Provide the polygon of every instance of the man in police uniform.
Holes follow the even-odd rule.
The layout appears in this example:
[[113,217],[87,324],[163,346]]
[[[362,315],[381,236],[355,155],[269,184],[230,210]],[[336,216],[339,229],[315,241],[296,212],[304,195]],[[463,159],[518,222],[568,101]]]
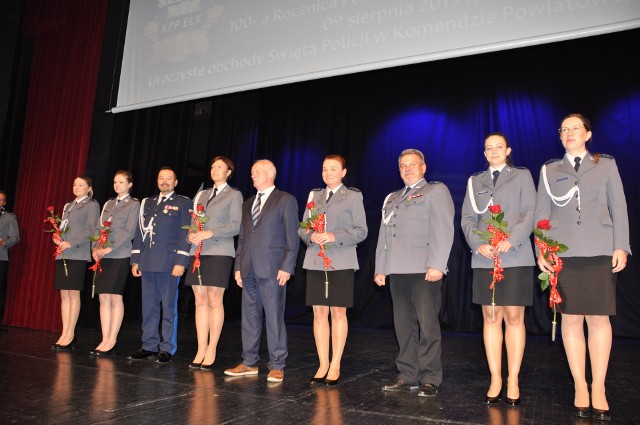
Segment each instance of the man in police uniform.
[[0,190],[0,329],[5,329],[2,325],[5,310],[6,288],[6,275],[8,267],[8,250],[13,246],[19,242],[19,233],[17,221],[15,215],[5,210],[6,198],[6,193]]
[[[159,172],[157,181],[160,192],[159,196],[145,198],[142,202],[140,210],[139,223],[134,239],[131,259],[133,276],[142,277],[142,308],[143,324],[142,348],[127,358],[133,360],[140,360],[156,357],[156,363],[168,363],[177,350],[177,302],[179,281],[189,261],[189,243],[186,238],[188,231],[181,227],[190,225],[191,221],[189,210],[192,204],[189,198],[175,194],[174,190],[178,183],[175,172],[170,167],[164,167]],[[162,339],[158,333],[161,305],[162,307]]]
[[382,387],[386,391],[420,390],[418,396],[435,396],[442,379],[441,350],[441,335],[438,318],[441,302],[441,284],[443,276],[447,269],[447,262],[453,241],[454,231],[454,205],[447,187],[439,182],[426,182],[424,178],[426,167],[423,154],[416,149],[407,149],[400,154],[399,161],[400,174],[406,187],[388,195],[383,204],[382,217],[377,248],[374,280],[379,287],[385,285],[385,277],[389,275],[394,314],[394,324],[400,350],[396,362],[399,374],[395,382]]

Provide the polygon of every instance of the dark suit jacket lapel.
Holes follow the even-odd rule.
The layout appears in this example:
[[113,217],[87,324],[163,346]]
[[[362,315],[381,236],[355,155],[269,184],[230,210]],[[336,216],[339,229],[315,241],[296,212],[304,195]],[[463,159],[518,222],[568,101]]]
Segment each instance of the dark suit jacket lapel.
[[[266,201],[263,205],[257,219],[256,223],[254,227],[258,227],[262,219],[263,215],[267,210],[269,208],[277,202],[277,197],[279,197],[279,192],[277,188],[275,188],[268,197]],[[253,206],[253,201],[251,204],[251,209]],[[255,196],[254,198],[254,203],[255,201]]]

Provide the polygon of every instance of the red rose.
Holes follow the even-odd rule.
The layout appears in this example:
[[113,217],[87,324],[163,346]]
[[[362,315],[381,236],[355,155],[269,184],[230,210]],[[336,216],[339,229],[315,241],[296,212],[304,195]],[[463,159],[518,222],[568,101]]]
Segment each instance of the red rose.
[[544,230],[550,230],[551,228],[550,221],[546,219],[545,220],[541,220],[537,223],[536,227],[539,229]]
[[106,221],[103,223],[104,227],[109,227],[111,226],[111,222],[110,221]]
[[315,209],[315,205],[314,201],[311,201],[307,203],[306,208],[309,210],[311,210]]
[[54,209],[54,206],[49,206],[47,209],[47,210],[49,213],[53,213]]
[[488,207],[491,213],[493,214],[497,214],[501,213],[501,206],[499,205],[493,205]]
[[205,209],[204,205],[198,205],[197,207],[197,211],[200,212],[204,212],[205,210]]

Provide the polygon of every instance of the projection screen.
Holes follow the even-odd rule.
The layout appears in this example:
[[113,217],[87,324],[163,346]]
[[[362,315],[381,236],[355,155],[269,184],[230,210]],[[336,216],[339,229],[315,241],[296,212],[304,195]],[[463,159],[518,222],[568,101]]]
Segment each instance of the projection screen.
[[640,27],[640,0],[131,0],[130,5],[117,103],[111,112],[119,112],[275,85],[422,62],[565,40]]

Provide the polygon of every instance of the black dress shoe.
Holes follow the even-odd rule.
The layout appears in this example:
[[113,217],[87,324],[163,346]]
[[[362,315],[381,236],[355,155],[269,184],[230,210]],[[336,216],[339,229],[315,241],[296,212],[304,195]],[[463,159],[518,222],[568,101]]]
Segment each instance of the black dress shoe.
[[72,341],[68,344],[67,345],[53,344],[51,347],[52,350],[63,351],[71,351],[75,349],[75,347],[77,340],[75,336]]
[[383,391],[396,392],[407,390],[412,391],[410,390],[415,390],[419,388],[419,386],[415,384],[409,384],[404,381],[400,379],[397,379],[396,381],[391,384],[384,385],[382,388]]
[[170,362],[172,358],[172,356],[171,354],[167,352],[161,351],[157,356],[155,362],[158,363],[162,364]]
[[602,421],[610,421],[611,417],[610,410],[604,410],[593,408],[592,411],[592,415],[593,419],[599,420]]
[[95,350],[91,350],[87,353],[92,356],[96,356],[98,355],[97,352],[99,350],[97,350],[93,349]]
[[507,397],[506,400],[505,400],[508,405],[512,407],[518,406],[520,403],[520,397],[514,399]]
[[191,369],[200,369],[202,365],[202,363],[193,363],[193,362],[189,364],[188,368]]
[[436,395],[438,391],[438,386],[437,386],[433,384],[427,383],[425,384],[421,384],[420,387],[420,391],[418,392],[418,396],[423,397],[431,397]]
[[202,364],[200,366],[200,370],[211,371],[212,371],[214,367],[214,363],[212,363],[208,365]]
[[584,418],[587,418],[591,416],[591,408],[589,407],[579,407],[574,405],[573,412],[573,416]]
[[485,404],[495,404],[499,402],[501,400],[502,390],[497,394],[499,395],[495,396],[488,396],[488,394],[485,398]]
[[127,357],[127,359],[132,360],[143,360],[148,358],[157,356],[159,354],[156,352],[154,352],[143,349],[139,349],[139,350],[132,354]]

